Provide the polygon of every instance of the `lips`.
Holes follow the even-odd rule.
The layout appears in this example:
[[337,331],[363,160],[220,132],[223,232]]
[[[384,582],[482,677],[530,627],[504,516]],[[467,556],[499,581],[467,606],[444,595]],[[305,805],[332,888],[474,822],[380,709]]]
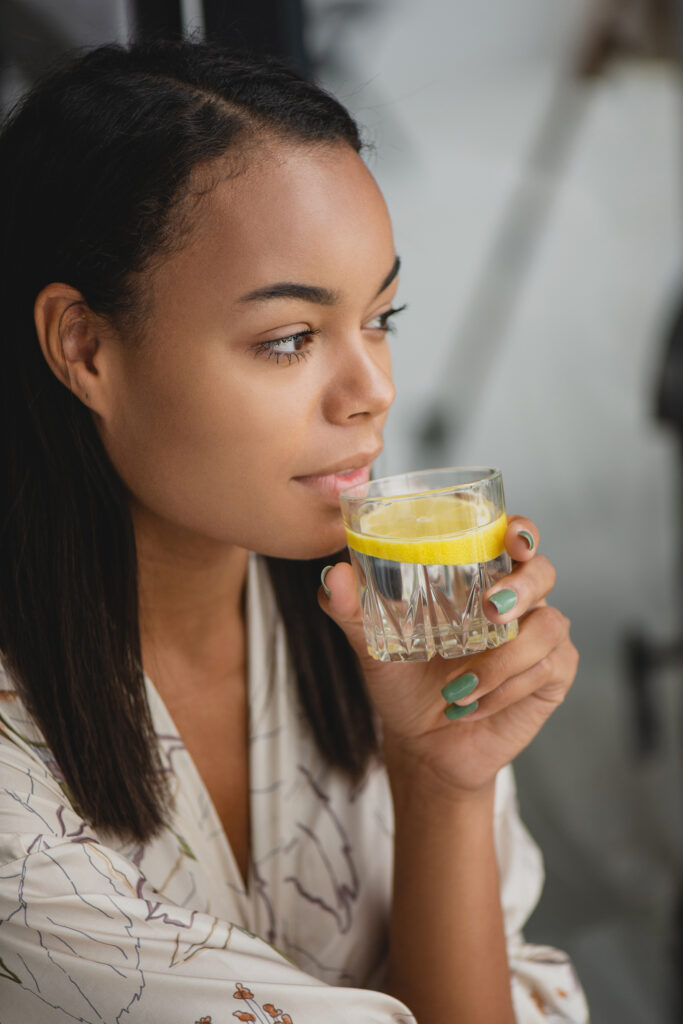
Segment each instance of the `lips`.
[[370,475],[370,465],[379,454],[381,449],[367,455],[361,455],[332,467],[327,468],[318,473],[304,476],[295,477],[294,480],[312,490],[333,503],[338,505],[338,497],[341,492],[356,485],[368,482]]
[[360,453],[330,466],[316,470],[314,473],[294,477],[298,480],[303,480],[348,473],[358,469],[369,467],[381,453],[384,448],[381,447],[371,452],[365,453]]

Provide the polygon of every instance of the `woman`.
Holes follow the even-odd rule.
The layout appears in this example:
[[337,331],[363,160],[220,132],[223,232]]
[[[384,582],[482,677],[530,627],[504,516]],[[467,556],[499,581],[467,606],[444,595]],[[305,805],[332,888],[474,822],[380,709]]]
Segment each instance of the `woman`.
[[517,566],[495,589],[510,591],[505,614],[486,602],[491,621],[523,620],[517,641],[459,663],[377,664],[366,656],[352,572],[339,553],[345,542],[336,496],[349,480],[368,475],[394,394],[388,348],[399,266],[384,200],[360,157],[357,128],[336,101],[274,62],[258,63],[190,43],[95,50],[40,84],[6,126],[0,145],[3,343],[0,643],[4,665],[1,726],[0,993],[4,1024],[75,1020],[272,1021],[467,1021],[586,1020],[584,999],[564,955],[524,943],[520,931],[541,890],[540,857],[518,819],[509,764],[566,695],[578,661],[564,617],[545,604],[555,573],[538,551],[538,531],[527,519],[512,517],[505,543]]

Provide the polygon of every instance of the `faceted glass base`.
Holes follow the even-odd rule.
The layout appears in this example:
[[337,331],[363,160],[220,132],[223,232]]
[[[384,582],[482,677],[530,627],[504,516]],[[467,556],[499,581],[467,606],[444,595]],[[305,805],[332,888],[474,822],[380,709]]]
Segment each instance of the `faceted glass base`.
[[482,613],[481,594],[511,570],[511,562],[506,552],[496,559],[482,564],[441,566],[405,563],[376,558],[350,550],[356,574],[368,650],[373,657],[381,661],[425,661],[438,654],[445,658],[456,658],[498,646],[518,635],[518,624],[516,620],[504,625],[494,625]]

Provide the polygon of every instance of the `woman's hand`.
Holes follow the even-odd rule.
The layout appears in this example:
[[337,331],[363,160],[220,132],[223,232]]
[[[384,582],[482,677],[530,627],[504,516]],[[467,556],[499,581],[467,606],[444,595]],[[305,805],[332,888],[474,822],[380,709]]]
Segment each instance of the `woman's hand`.
[[[546,557],[537,554],[539,535],[534,523],[519,516],[510,517],[504,544],[515,564],[511,573],[484,593],[483,608],[487,617],[497,625],[519,618],[520,636],[500,647],[460,659],[432,658],[429,662],[385,663],[374,660],[367,651],[352,567],[340,562],[326,574],[325,582],[331,593],[328,598],[321,587],[318,598],[322,607],[344,631],[361,660],[370,698],[382,722],[385,754],[390,771],[420,774],[422,783],[450,796],[488,789],[499,769],[512,760],[532,739],[556,707],[563,701],[576,675],[578,655],[569,637],[569,621],[545,601],[555,582],[555,570]],[[512,590],[516,596],[515,604],[500,615],[488,597],[503,590]],[[473,690],[459,699],[457,693],[473,683],[472,675],[477,678]],[[534,539],[531,549],[522,532]]]

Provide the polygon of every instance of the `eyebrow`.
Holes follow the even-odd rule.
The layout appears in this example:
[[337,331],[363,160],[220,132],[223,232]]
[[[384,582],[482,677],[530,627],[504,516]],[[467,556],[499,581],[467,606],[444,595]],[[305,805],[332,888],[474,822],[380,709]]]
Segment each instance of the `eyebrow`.
[[[288,282],[279,282],[259,288],[240,297],[239,302],[264,301],[274,299],[291,299],[304,301],[320,305],[332,306],[340,302],[340,293],[322,287]],[[396,256],[392,269],[382,283],[377,293],[376,298],[389,286],[398,274],[401,263],[400,258]]]

